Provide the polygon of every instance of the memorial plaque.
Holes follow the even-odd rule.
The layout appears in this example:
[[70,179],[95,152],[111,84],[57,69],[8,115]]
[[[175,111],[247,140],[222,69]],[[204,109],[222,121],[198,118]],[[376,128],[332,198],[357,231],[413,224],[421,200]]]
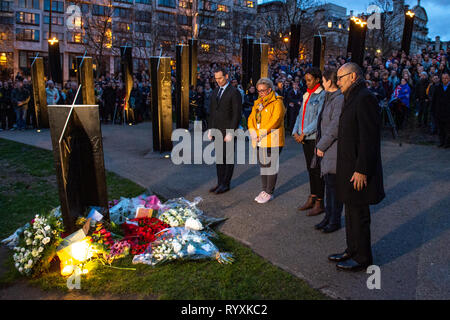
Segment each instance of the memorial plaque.
[[242,40],[242,85],[244,90],[247,91],[248,87],[251,82],[253,66],[253,61],[252,57],[253,49],[253,38],[252,38],[247,37]]
[[362,67],[364,59],[365,51],[365,43],[367,28],[367,23],[353,16],[350,20],[350,27],[347,52],[351,52],[352,56],[351,61],[357,64]]
[[314,36],[313,57],[313,65],[314,67],[318,67],[322,72],[324,71],[325,59],[326,39],[326,37],[318,35]]
[[260,78],[268,78],[268,49],[269,47],[267,43],[253,43],[252,47],[253,51],[252,55],[253,61],[252,60],[253,65],[252,70],[252,83],[255,85]]
[[60,48],[58,39],[54,38],[48,40],[48,49],[49,59],[50,75],[50,79],[51,79],[56,83],[62,84],[62,76],[61,59]]
[[401,46],[401,50],[407,54],[408,56],[410,52],[410,51],[412,35],[414,26],[414,20],[415,16],[414,12],[410,11],[406,12],[405,17],[404,27]]
[[94,81],[93,78],[93,66],[92,57],[77,57],[78,70],[77,74],[78,82],[81,86],[81,90],[80,94],[82,98],[81,100],[84,105],[94,105],[95,103]]
[[101,129],[99,119],[98,105],[48,105],[50,128],[61,207],[61,211],[66,232],[70,233],[76,231],[76,221],[78,217],[83,215],[89,206],[95,206],[105,208],[104,212],[105,218],[109,220],[108,202]]
[[44,65],[42,57],[37,57],[33,62],[31,68],[31,76],[33,91],[34,101],[35,105],[36,121],[37,128],[49,128],[49,124],[46,93],[44,77]]
[[189,39],[189,86],[193,85],[195,88],[197,84],[197,77],[198,57],[198,40],[196,39]]
[[124,84],[125,90],[124,113],[125,119],[129,122],[134,122],[135,118],[134,115],[134,111],[129,105],[129,100],[131,91],[133,87],[133,70],[132,51],[132,47],[128,46],[120,46],[121,58],[121,66],[122,80]]
[[294,62],[298,60],[298,59],[300,44],[301,25],[299,24],[292,24],[290,25],[291,35],[290,48],[289,55],[292,63],[293,62]]
[[171,135],[173,130],[172,117],[171,75],[170,57],[151,57],[150,60],[151,85],[152,107],[152,120],[153,142],[153,151],[163,152],[172,151],[172,144]]
[[189,129],[189,47],[186,45],[177,45],[176,48],[176,106],[175,110],[176,114],[176,127],[179,128]]

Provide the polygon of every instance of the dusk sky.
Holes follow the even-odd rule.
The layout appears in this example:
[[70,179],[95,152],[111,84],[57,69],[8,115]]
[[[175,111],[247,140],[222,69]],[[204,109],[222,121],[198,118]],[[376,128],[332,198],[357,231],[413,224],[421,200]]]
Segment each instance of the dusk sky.
[[[448,21],[450,17],[450,0],[421,0],[421,6],[425,8],[428,18],[429,37],[434,40],[436,36],[440,36],[442,41],[450,41],[450,26]],[[365,12],[368,6],[374,0],[326,0],[324,2],[337,4],[347,8],[347,14],[349,14],[349,10],[354,10],[355,14]],[[405,4],[410,5],[411,8],[417,5],[417,0],[405,0]],[[260,4],[261,0],[258,1]]]
[[[450,41],[450,25],[448,21],[450,17],[450,0],[421,0],[421,6],[425,8],[428,16],[429,37],[434,40],[436,36],[440,36],[442,41]],[[373,1],[369,0],[356,1],[354,0],[329,0],[328,3],[334,3],[347,8],[349,14],[349,10],[355,10],[355,13],[360,13],[367,10],[368,5]],[[405,0],[405,4],[409,5],[411,8],[417,5],[417,0]]]

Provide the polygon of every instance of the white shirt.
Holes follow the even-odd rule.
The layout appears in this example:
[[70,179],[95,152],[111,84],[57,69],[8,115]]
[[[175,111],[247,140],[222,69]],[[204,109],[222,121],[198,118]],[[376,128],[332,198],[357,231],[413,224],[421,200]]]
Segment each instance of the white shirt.
[[224,84],[224,86],[219,88],[219,92],[221,88],[222,90],[221,95],[218,97],[216,97],[220,100],[221,97],[228,86],[230,82],[227,82],[225,86]]

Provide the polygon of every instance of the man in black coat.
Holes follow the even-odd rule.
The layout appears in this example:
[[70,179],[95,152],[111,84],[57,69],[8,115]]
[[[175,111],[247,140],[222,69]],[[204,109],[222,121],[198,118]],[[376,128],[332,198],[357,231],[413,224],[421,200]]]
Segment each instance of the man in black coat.
[[345,204],[345,212],[347,249],[342,253],[328,256],[330,261],[337,262],[337,269],[354,271],[361,270],[372,264],[373,260],[371,248],[370,227],[370,214],[369,205],[379,203],[384,197],[383,177],[380,146],[380,136],[381,114],[376,97],[366,88],[361,69],[356,63],[346,63],[338,71],[338,84],[344,96],[344,104],[339,122],[336,175],[337,185],[337,198]]
[[215,144],[216,164],[218,184],[214,187],[209,190],[217,194],[227,192],[230,188],[230,183],[234,168],[234,130],[238,129],[242,114],[242,97],[239,91],[229,83],[227,71],[223,68],[218,68],[214,74],[215,80],[218,85],[212,93],[211,98],[208,138],[212,140],[214,136]]
[[295,82],[294,81],[292,89],[289,90],[286,98],[288,107],[287,110],[287,131],[292,131],[294,127],[296,120],[298,114],[301,107],[302,100],[303,98],[303,93],[300,91],[299,84]]
[[449,85],[450,81],[450,77],[448,73],[443,73],[442,75],[441,82],[435,89],[432,100],[432,109],[435,110],[436,119],[439,138],[440,142],[439,147],[450,148],[450,90]]

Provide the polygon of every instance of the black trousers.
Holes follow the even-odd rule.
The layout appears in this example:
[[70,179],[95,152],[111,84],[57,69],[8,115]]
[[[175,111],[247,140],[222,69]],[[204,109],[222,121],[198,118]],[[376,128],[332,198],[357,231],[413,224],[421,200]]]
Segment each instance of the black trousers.
[[[218,184],[229,188],[233,173],[234,169],[234,163],[235,141],[234,137],[233,140],[229,142],[219,141],[215,141],[216,165]],[[233,150],[233,152],[227,151],[227,147],[229,150]]]
[[351,255],[352,259],[361,264],[371,265],[373,261],[371,246],[370,223],[371,222],[370,215],[369,205],[357,205],[345,204],[345,213],[346,233],[347,247],[346,251]]
[[450,144],[450,121],[446,121],[438,120],[437,123],[437,129],[439,137],[439,140],[441,144],[448,145]]
[[320,165],[315,168],[311,168],[312,158],[313,160],[315,150],[316,140],[304,140],[303,149],[307,166],[308,174],[309,172],[310,188],[310,194],[315,195],[320,199],[324,199],[324,188],[325,188],[323,179],[321,178]]
[[277,179],[279,164],[279,157],[283,147],[267,148],[259,148],[258,146],[257,150],[258,162],[261,168],[261,172],[262,190],[269,194],[273,194],[275,187]]
[[324,177],[326,193],[325,210],[326,213],[325,218],[328,222],[329,225],[337,226],[341,226],[341,219],[343,204],[338,200],[336,195],[337,191],[336,174],[326,174],[322,177]]
[[0,104],[0,128],[4,130],[6,129],[7,111],[6,106],[4,106],[1,102]]
[[299,109],[298,105],[293,106],[295,107],[288,106],[287,109],[287,127],[288,131],[292,131],[295,125],[296,119],[298,115],[299,111]]
[[429,114],[429,103],[427,102],[423,99],[424,100],[417,100],[417,104],[416,104],[418,111],[418,125],[425,126],[429,125],[428,124]]

